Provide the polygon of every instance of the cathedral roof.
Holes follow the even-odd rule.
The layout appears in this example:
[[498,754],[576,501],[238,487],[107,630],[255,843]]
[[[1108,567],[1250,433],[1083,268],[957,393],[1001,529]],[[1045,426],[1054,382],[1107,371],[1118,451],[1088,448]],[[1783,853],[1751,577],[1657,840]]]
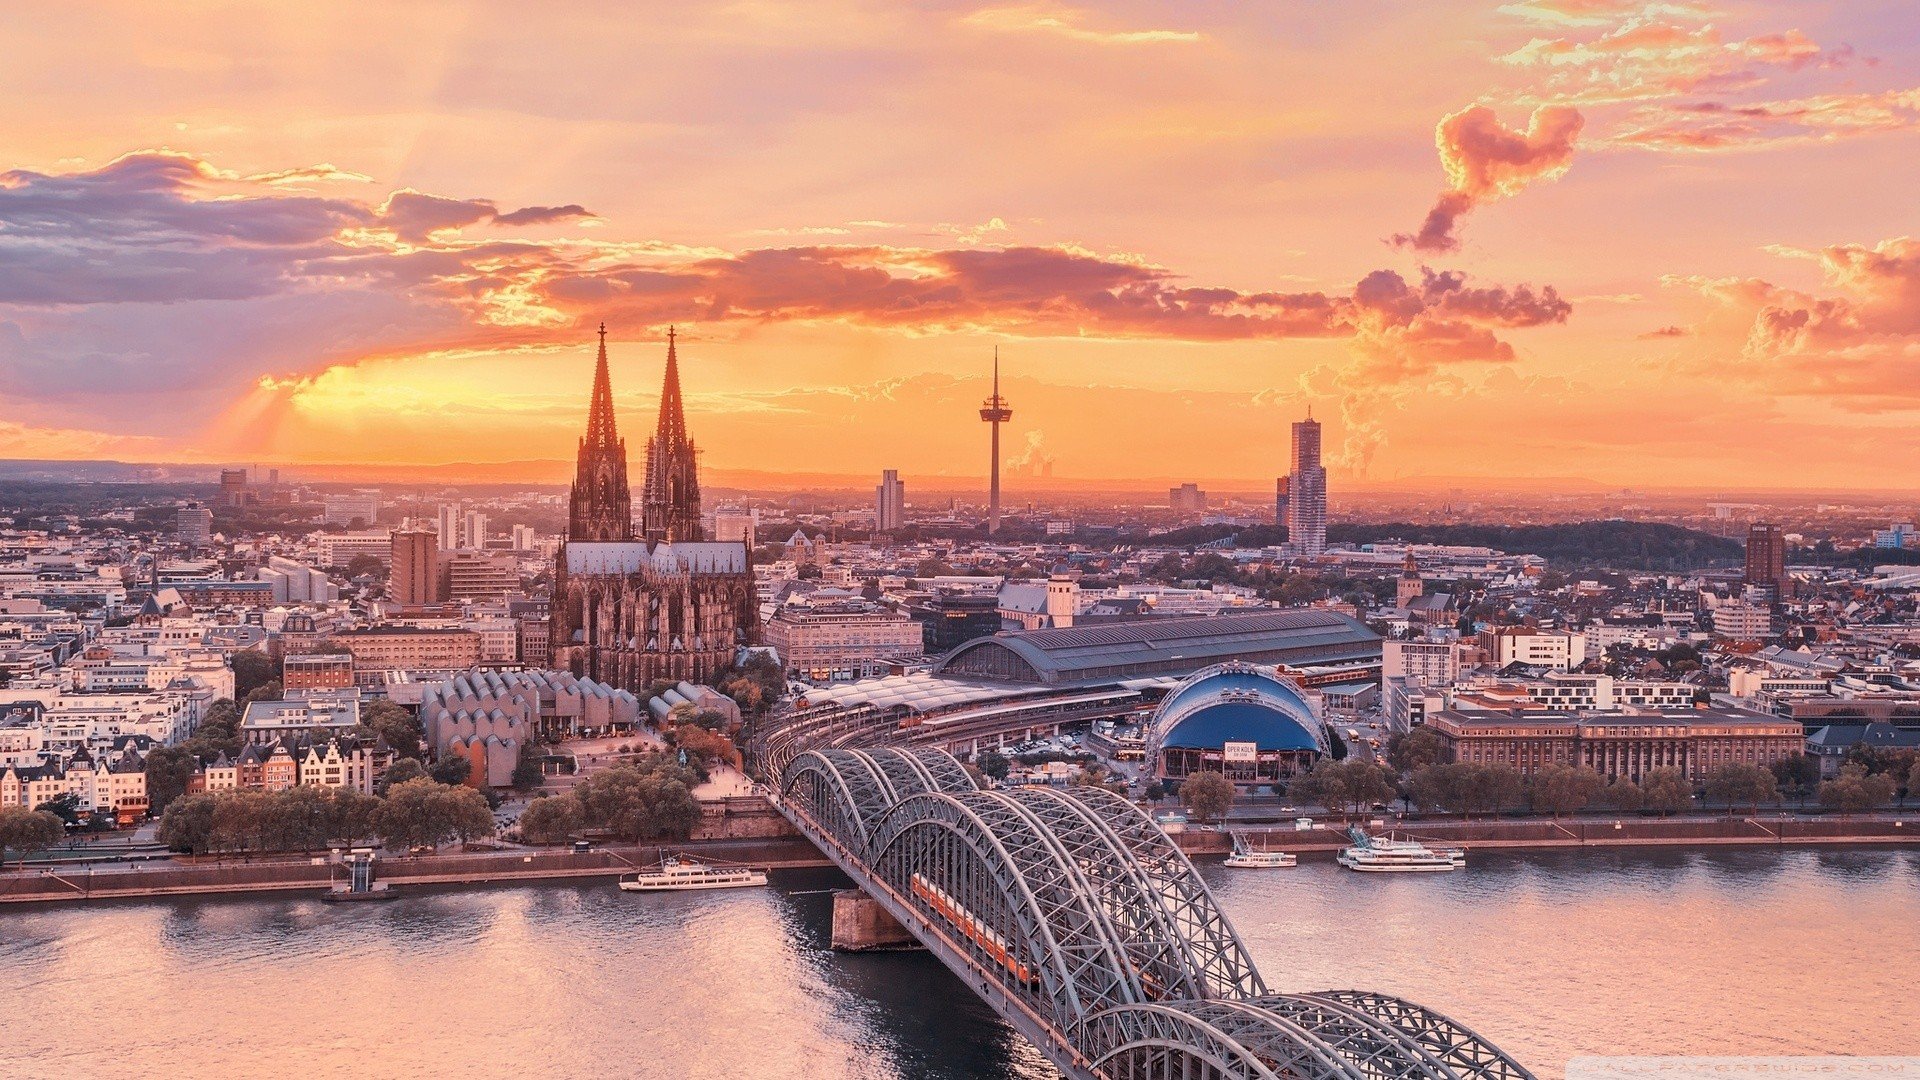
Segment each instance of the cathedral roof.
[[643,541],[617,542],[576,542],[565,545],[564,558],[567,573],[575,575],[613,574],[620,575],[639,573],[647,570],[698,573],[749,573],[748,554],[744,543],[708,541],[649,544]]

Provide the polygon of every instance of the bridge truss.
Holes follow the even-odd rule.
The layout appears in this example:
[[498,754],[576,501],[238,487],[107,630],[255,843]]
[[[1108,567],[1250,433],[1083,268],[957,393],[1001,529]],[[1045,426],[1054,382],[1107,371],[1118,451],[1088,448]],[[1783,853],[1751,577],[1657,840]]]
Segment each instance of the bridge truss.
[[828,747],[780,754],[780,808],[792,822],[989,1004],[1075,1080],[1414,1078],[1532,1080],[1532,1074],[1465,1026],[1406,1001],[1360,990],[1281,995],[1268,990],[1245,947],[1188,860],[1140,809],[1099,788],[981,790],[952,755],[928,749]]

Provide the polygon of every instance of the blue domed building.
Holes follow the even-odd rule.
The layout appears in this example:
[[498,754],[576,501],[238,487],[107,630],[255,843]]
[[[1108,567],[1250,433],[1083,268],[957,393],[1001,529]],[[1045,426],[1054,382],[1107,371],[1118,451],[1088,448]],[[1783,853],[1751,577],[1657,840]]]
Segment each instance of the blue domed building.
[[1321,756],[1345,757],[1345,747],[1319,717],[1307,689],[1274,668],[1235,661],[1200,670],[1167,695],[1153,714],[1144,740],[1148,766],[1157,778],[1175,783],[1191,773],[1219,771],[1238,785],[1271,784],[1308,770]]

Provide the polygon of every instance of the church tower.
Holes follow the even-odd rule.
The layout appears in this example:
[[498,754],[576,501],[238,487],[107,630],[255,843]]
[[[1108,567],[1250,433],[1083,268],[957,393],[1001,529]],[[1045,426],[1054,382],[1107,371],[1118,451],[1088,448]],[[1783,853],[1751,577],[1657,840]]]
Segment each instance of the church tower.
[[1402,565],[1402,572],[1396,584],[1396,606],[1405,611],[1412,602],[1424,595],[1425,585],[1410,545]]
[[576,477],[570,495],[568,541],[609,542],[631,541],[634,537],[625,443],[617,434],[612,400],[606,348],[606,329],[603,322],[599,330],[599,351],[591,399],[587,433],[579,442]]
[[648,442],[643,494],[642,525],[646,540],[677,542],[703,540],[695,445],[687,435],[677,362],[674,328],[670,327],[667,359],[656,433]]

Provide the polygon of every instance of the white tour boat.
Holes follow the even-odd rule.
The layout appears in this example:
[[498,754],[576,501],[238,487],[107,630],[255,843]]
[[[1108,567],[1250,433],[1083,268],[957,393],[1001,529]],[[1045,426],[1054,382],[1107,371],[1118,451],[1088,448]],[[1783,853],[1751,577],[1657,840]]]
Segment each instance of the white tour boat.
[[1288,852],[1251,848],[1240,834],[1233,833],[1233,851],[1224,861],[1223,865],[1235,868],[1283,868],[1297,866],[1297,856]]
[[1397,839],[1390,836],[1374,837],[1355,825],[1348,832],[1354,843],[1342,850],[1336,858],[1339,864],[1355,871],[1383,873],[1441,872],[1456,870],[1465,866],[1466,853],[1464,848],[1431,847],[1415,839]]
[[681,855],[666,857],[658,866],[622,876],[618,887],[624,891],[667,891],[735,888],[765,886],[769,880],[764,870],[746,866],[716,866]]

